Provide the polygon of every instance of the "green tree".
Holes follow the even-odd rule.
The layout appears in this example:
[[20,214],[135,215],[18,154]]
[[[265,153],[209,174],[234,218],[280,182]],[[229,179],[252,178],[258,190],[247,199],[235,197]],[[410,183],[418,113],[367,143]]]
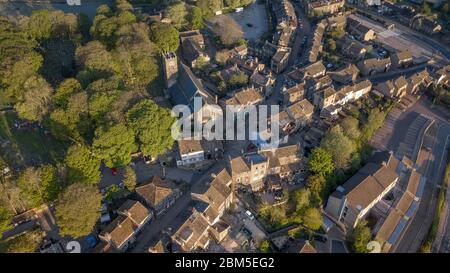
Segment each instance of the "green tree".
[[319,204],[322,202],[322,198],[325,192],[326,187],[327,185],[326,181],[324,177],[320,175],[312,175],[308,177],[307,182],[307,186],[310,191],[310,199],[313,204]]
[[340,124],[345,135],[351,139],[354,140],[358,140],[360,137],[361,133],[359,129],[359,120],[351,116],[346,116],[348,117],[344,118]]
[[269,253],[270,251],[270,244],[269,240],[266,239],[261,243],[260,248],[261,249],[259,249],[261,253]]
[[70,147],[69,148],[65,159],[65,163],[68,169],[68,179],[70,183],[79,182],[84,183],[88,185],[96,185],[100,180],[100,161],[93,153],[90,148],[84,145],[79,145],[77,144]]
[[386,116],[387,115],[383,112],[379,110],[381,109],[375,108],[371,110],[370,109],[367,120],[362,129],[362,135],[364,140],[370,140],[378,129],[383,125]]
[[236,89],[245,86],[248,82],[248,76],[242,71],[237,74],[233,74],[230,78],[228,84],[229,89]]
[[20,117],[32,121],[41,121],[48,112],[51,104],[51,98],[53,90],[49,84],[45,80],[45,79],[39,76],[40,77],[32,77],[27,80],[24,84],[24,88],[25,92],[24,95],[23,100],[19,102],[15,105],[15,109]]
[[60,180],[59,182],[58,176],[54,167],[50,165],[46,165],[38,168],[29,167],[22,172],[17,180],[17,186],[19,187],[21,194],[31,208],[34,208],[39,206],[46,202],[50,202],[55,200],[61,189]]
[[48,10],[42,9],[44,10],[35,10],[33,11],[28,24],[27,30],[29,34],[33,39],[40,40],[51,38],[50,37],[52,29],[52,16],[50,11]]
[[154,55],[155,49],[153,45],[149,41],[144,43],[137,43],[127,46],[121,46],[116,49],[115,52],[116,59],[121,68],[121,73],[123,76],[123,80],[126,85],[135,87],[136,86],[141,86],[145,87],[158,77],[159,68],[157,61]]
[[336,49],[336,42],[331,38],[330,38],[326,40],[326,47],[330,52],[334,52]]
[[331,154],[326,151],[325,149],[318,147],[317,147],[312,150],[311,154],[308,159],[308,170],[313,174],[317,174],[325,177],[332,173],[334,169],[333,159],[332,158]]
[[215,12],[221,10],[223,7],[223,1],[221,0],[199,0],[195,2],[198,8],[199,7],[202,11],[203,16],[205,17],[209,17],[213,16]]
[[171,115],[169,110],[159,106],[151,100],[142,100],[131,108],[127,113],[127,121],[136,133],[138,141],[139,141],[140,149],[145,155],[149,155],[155,158],[173,147],[174,140],[171,134],[171,128],[176,120]]
[[433,13],[431,8],[429,4],[424,1],[423,4],[422,9],[422,13],[428,16],[432,15],[432,13]]
[[328,152],[332,156],[334,164],[337,168],[344,168],[348,167],[349,162],[351,154],[355,151],[355,146],[353,142],[346,136],[344,134],[340,126],[336,125],[325,135],[321,142],[321,147]]
[[187,24],[187,20],[188,10],[185,3],[180,1],[181,2],[176,2],[168,7],[166,11],[167,16],[170,20],[173,25],[178,29],[182,28],[183,27]]
[[112,54],[107,50],[105,46],[98,41],[91,41],[85,45],[77,47],[75,54],[75,59],[76,63],[80,70],[77,76],[77,78],[84,87],[90,83],[94,81],[102,78],[106,78],[119,73],[120,72],[120,68],[117,63],[113,58]]
[[357,224],[357,225],[352,231],[349,236],[348,239],[349,244],[352,251],[355,252],[360,253],[364,253],[368,252],[367,245],[369,242],[371,238],[371,231],[369,227],[367,227],[367,223],[366,221],[362,221]]
[[7,239],[6,241],[0,241],[0,253],[35,253],[42,242],[44,237],[43,233],[39,228],[34,230],[26,232]]
[[177,50],[179,46],[179,34],[176,28],[170,25],[165,23],[156,22],[151,25],[150,30],[150,39],[154,42],[161,53],[173,52]]
[[44,165],[39,169],[40,171],[40,178],[42,187],[44,191],[43,192],[43,200],[46,202],[50,202],[55,201],[62,189],[62,185],[61,180],[59,176],[58,170],[52,165]]
[[200,8],[193,6],[195,7],[193,7],[189,9],[189,13],[187,17],[188,23],[189,23],[189,27],[191,30],[195,30],[199,29],[203,27],[203,18],[202,11]]
[[81,91],[82,91],[82,89],[81,85],[77,79],[73,78],[69,78],[60,83],[60,84],[57,89],[56,88],[55,94],[52,99],[55,106],[63,108],[67,107],[67,106],[70,96]]
[[12,213],[5,208],[4,209],[3,204],[0,204],[0,234],[3,234],[3,232],[11,228],[12,227],[11,222]]
[[134,131],[128,128],[123,124],[118,124],[109,128],[97,130],[95,138],[93,142],[93,148],[97,157],[101,159],[105,164],[109,168],[127,165],[131,162],[131,154],[137,151],[137,146],[135,143],[135,138]]
[[309,189],[303,188],[294,192],[294,198],[296,206],[296,210],[298,211],[301,210],[310,205],[310,197],[311,193]]
[[56,219],[62,236],[68,235],[74,238],[85,236],[91,233],[96,223],[100,216],[101,199],[102,199],[101,195],[96,187],[87,185],[83,183],[74,183],[65,189],[60,196],[56,205]]
[[99,123],[103,120],[103,118],[110,110],[113,103],[117,98],[119,96],[119,92],[115,91],[111,91],[109,92],[99,92],[92,95],[89,99],[89,113],[91,117]]
[[319,230],[321,226],[322,222],[322,217],[320,211],[316,208],[311,208],[313,207],[306,209],[303,215],[303,225],[304,225],[308,228],[314,230]]
[[116,0],[115,2],[115,6],[118,11],[122,12],[127,11],[131,11],[133,10],[133,6],[126,0]]
[[135,189],[136,185],[136,173],[133,168],[129,167],[131,166],[126,166],[125,168],[124,179],[123,181],[125,186],[129,191],[133,191]]

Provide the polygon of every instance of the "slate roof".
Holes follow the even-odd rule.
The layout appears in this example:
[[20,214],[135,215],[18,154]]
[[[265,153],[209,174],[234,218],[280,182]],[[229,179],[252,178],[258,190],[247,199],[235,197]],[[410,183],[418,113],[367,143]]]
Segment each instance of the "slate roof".
[[214,96],[204,89],[202,84],[199,79],[197,79],[188,66],[182,63],[180,63],[177,82],[170,89],[169,87],[169,92],[175,105],[185,105],[189,107],[193,112],[194,108],[194,97],[201,97],[204,104],[214,104],[215,100]]

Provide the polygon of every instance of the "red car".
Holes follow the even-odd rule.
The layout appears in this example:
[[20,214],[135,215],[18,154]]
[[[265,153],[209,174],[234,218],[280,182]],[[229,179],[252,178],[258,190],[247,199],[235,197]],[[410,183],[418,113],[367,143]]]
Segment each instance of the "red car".
[[115,168],[111,168],[111,171],[112,175],[117,175],[118,171],[117,168],[113,167]]

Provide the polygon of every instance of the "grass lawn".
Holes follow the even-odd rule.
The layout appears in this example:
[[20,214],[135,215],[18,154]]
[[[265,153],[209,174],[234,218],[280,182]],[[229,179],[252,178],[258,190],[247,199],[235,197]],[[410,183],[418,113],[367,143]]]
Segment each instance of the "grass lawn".
[[51,136],[46,135],[39,129],[35,128],[21,129],[19,130],[13,129],[13,124],[16,119],[16,115],[13,113],[0,113],[0,139],[4,140],[8,140],[12,143],[5,148],[5,155],[4,155],[12,167],[16,165],[21,161],[14,157],[19,153],[23,159],[22,165],[28,166],[34,163],[44,164],[47,163],[53,163],[62,160],[66,146],[65,144],[56,140]]

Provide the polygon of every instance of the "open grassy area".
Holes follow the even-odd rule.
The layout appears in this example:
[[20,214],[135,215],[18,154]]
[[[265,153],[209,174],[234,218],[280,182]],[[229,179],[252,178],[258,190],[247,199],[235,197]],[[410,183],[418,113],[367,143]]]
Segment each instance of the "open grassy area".
[[35,126],[21,129],[14,129],[14,123],[17,117],[14,113],[0,113],[0,141],[3,145],[1,152],[10,165],[14,167],[19,167],[47,163],[53,163],[62,160],[66,146],[65,144],[58,141],[50,135],[45,135],[42,129]]

